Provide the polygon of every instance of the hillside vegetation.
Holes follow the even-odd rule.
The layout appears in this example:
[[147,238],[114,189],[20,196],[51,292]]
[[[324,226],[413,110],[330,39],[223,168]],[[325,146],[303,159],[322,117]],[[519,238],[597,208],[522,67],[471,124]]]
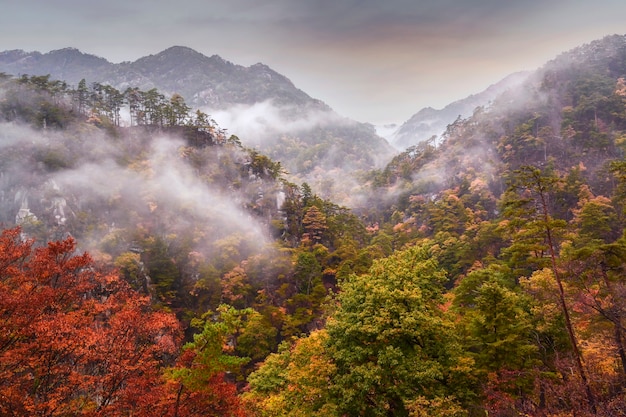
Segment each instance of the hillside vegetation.
[[[0,165],[4,231],[0,263],[0,376],[0,414],[95,415],[166,415],[301,416],[613,416],[626,415],[626,356],[625,349],[626,241],[624,236],[626,188],[626,36],[611,36],[562,54],[530,76],[520,88],[504,92],[488,107],[477,108],[472,116],[449,125],[442,143],[424,142],[397,155],[384,169],[362,172],[353,211],[318,197],[308,184],[288,182],[280,162],[244,146],[201,112],[193,112],[180,98],[132,88],[122,93],[103,85],[71,87],[43,76],[4,77],[0,102],[2,146]],[[119,105],[134,115],[131,127],[116,126],[116,105],[105,104],[120,93]],[[119,317],[131,317],[139,309],[148,324],[122,328]],[[122,352],[105,351],[110,339],[121,340],[132,335]],[[78,256],[74,244],[92,254]],[[67,347],[62,340],[82,341]]]
[[[307,182],[317,194],[346,205],[358,184],[353,178],[355,174],[383,166],[393,154],[393,148],[382,138],[377,135],[372,125],[357,122],[339,115],[323,102],[313,98],[298,88],[285,76],[260,63],[246,67],[232,63],[216,55],[208,57],[187,47],[173,46],[159,53],[143,57],[133,62],[110,63],[106,59],[83,53],[71,47],[44,53],[17,50],[0,52],[0,71],[19,77],[23,74],[60,80],[76,88],[83,81],[88,88],[95,84],[124,93],[131,89],[151,94],[147,98],[154,104],[164,97],[179,96],[192,107],[213,115],[223,128],[231,130],[240,136],[243,144],[281,162],[291,182]],[[119,93],[113,101],[123,99]]]

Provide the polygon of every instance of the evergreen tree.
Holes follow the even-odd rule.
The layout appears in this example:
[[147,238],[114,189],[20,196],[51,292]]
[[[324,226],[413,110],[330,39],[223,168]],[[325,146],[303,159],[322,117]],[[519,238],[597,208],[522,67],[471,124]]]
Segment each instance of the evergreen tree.
[[588,405],[592,411],[596,413],[596,400],[589,383],[578,341],[573,326],[570,311],[566,301],[566,297],[558,262],[558,254],[559,240],[566,225],[565,221],[553,218],[551,214],[551,206],[554,202],[551,198],[559,181],[558,177],[549,168],[544,170],[531,166],[525,166],[516,171],[515,181],[511,184],[509,197],[505,205],[505,213],[516,228],[509,251],[522,255],[524,251],[533,253],[543,265],[543,259],[549,260],[545,266],[550,268],[557,284],[558,296],[577,369],[586,391]]

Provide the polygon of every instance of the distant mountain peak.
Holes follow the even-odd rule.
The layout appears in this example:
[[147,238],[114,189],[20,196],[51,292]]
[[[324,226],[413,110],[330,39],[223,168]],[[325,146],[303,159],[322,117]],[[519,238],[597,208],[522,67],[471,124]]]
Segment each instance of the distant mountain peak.
[[72,47],[66,47],[64,48],[53,50],[50,51],[49,54],[68,53],[77,53],[82,55],[86,55],[88,54],[83,54],[79,49]]
[[189,47],[181,46],[175,45],[177,46],[172,46],[154,55],[150,55],[141,59],[153,57],[161,59],[170,59],[174,60],[178,59],[191,60],[223,60],[215,54],[210,58],[195,50]]
[[200,53],[193,49],[189,47],[178,45],[174,45],[160,52],[160,54],[165,54],[174,52],[175,53],[183,53],[200,54]]
[[409,120],[402,124],[390,138],[390,143],[398,149],[402,150],[418,143],[429,139],[434,136],[441,136],[445,131],[448,125],[452,123],[460,116],[464,118],[471,116],[476,107],[487,105],[504,91],[521,83],[528,78],[531,72],[516,72],[489,86],[483,91],[451,103],[441,109],[430,107],[423,108],[413,115]]
[[172,46],[168,48],[155,54],[151,54],[138,59],[136,62],[147,60],[160,59],[158,60],[183,59],[206,59],[207,57],[191,48],[182,46]]

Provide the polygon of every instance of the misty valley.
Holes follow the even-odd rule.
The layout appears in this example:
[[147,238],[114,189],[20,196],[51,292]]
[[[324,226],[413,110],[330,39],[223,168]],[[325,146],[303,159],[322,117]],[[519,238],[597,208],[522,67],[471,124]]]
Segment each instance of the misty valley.
[[451,104],[443,110],[423,109],[384,140],[373,125],[349,120],[296,88],[287,78],[260,64],[246,68],[178,46],[131,63],[114,64],[69,48],[45,54],[8,51],[0,53],[0,411],[0,416],[498,416],[626,416],[626,159],[626,36],[612,35],[561,54],[534,72],[512,74],[486,91]]

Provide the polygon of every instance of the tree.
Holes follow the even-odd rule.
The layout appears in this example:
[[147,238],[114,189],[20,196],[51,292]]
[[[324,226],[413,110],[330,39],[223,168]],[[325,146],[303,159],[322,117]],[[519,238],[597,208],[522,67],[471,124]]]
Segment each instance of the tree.
[[154,88],[142,93],[141,101],[143,104],[143,113],[141,119],[145,124],[149,125],[162,127],[165,116],[164,112],[165,104],[165,98],[163,94],[159,93],[157,89]]
[[618,222],[618,215],[610,199],[603,196],[593,196],[587,187],[583,187],[577,209],[573,209],[574,217],[572,221],[573,225],[577,227],[579,235],[577,242],[579,246],[584,246],[584,244],[594,240],[601,242],[608,243],[618,238],[620,229]]
[[143,110],[143,99],[144,97],[139,88],[135,87],[128,87],[124,92],[124,97],[129,106],[130,118],[130,126],[145,124],[145,114]]
[[248,377],[249,388],[243,397],[248,407],[254,411],[254,415],[272,417],[289,417],[293,416],[310,417],[316,416],[323,417],[339,416],[330,396],[329,384],[335,372],[335,367],[327,351],[328,333],[324,330],[312,332],[309,336],[295,340],[291,346],[285,341],[280,347],[278,352],[268,356],[260,368]]
[[168,124],[171,126],[180,126],[184,125],[186,120],[189,116],[189,113],[191,109],[185,102],[183,97],[180,94],[176,93],[170,98],[170,113],[168,116]]
[[429,207],[428,213],[429,215],[429,223],[436,232],[447,232],[457,236],[463,232],[467,218],[467,213],[462,201],[449,189],[442,197]]
[[341,284],[337,310],[329,319],[327,324],[329,353],[338,370],[332,380],[332,390],[340,415],[393,416],[408,416],[409,412],[438,403],[450,406],[461,403],[472,396],[469,380],[470,359],[462,356],[453,329],[452,322],[447,320],[442,308],[445,275],[429,252],[428,243],[396,253],[392,257],[375,261],[368,274],[350,277]]
[[237,338],[237,352],[244,357],[248,357],[253,361],[259,361],[267,357],[270,352],[275,351],[277,344],[277,337],[278,331],[271,323],[268,318],[256,311],[252,311],[247,317],[240,333]]
[[326,223],[326,216],[315,206],[310,206],[306,211],[303,218],[302,222],[304,229],[310,240],[314,243],[321,243],[324,237],[324,235],[328,227]]
[[567,247],[566,256],[566,270],[574,295],[575,300],[600,316],[591,319],[596,323],[607,321],[611,323],[613,329],[612,338],[621,367],[621,382],[626,385],[626,347],[624,341],[624,321],[626,317],[626,305],[623,301],[626,294],[626,284],[623,277],[626,270],[626,246],[624,241],[621,239],[613,243],[601,243],[593,242],[581,247],[574,245]]
[[152,311],[149,298],[140,296],[114,274],[102,275],[96,271],[89,254],[75,255],[75,243],[71,238],[34,249],[33,242],[20,240],[20,229],[4,230],[0,236],[0,366],[0,416],[40,415],[52,416],[73,415],[120,415],[126,413],[142,416],[151,415],[150,406],[164,397],[164,386],[161,377],[161,368],[177,354],[181,331],[173,314]]
[[167,379],[171,386],[175,388],[176,395],[171,412],[173,416],[242,417],[246,415],[236,394],[236,386],[227,380],[227,373],[235,372],[244,364],[248,362],[249,358],[237,357],[228,353],[233,350],[236,337],[242,326],[243,316],[252,313],[251,309],[238,310],[222,304],[218,309],[215,318],[208,313],[205,317],[201,332],[195,334],[192,341],[183,346],[183,351],[176,366],[168,370]]
[[506,404],[505,408],[517,408],[517,403],[525,401],[525,397],[532,393],[535,376],[533,369],[538,363],[537,347],[533,340],[533,329],[529,305],[524,296],[516,291],[513,281],[507,276],[507,269],[496,265],[492,265],[486,268],[473,270],[464,277],[454,291],[453,309],[458,315],[459,329],[464,336],[463,340],[464,350],[470,353],[476,362],[476,373],[482,378],[486,409],[492,411],[503,408],[501,398],[511,399]]
[[536,348],[531,342],[531,327],[530,316],[522,295],[517,293],[511,281],[506,275],[505,269],[493,265],[487,268],[475,270],[469,273],[454,290],[455,297],[453,303],[455,311],[459,313],[468,333],[467,349],[475,354],[476,365],[479,370],[496,371],[500,369],[522,369],[532,363]]
[[78,103],[78,112],[81,114],[86,114],[87,110],[89,95],[89,90],[87,86],[86,79],[82,78],[79,83],[75,94],[76,96],[76,100]]
[[158,301],[170,307],[176,298],[177,290],[180,284],[180,271],[171,252],[169,242],[162,238],[158,237],[154,237],[146,240],[146,249],[143,255],[146,267],[150,273],[150,278],[152,282],[152,288],[155,292]]
[[[510,193],[505,205],[505,214],[517,228],[516,232],[513,237],[513,242],[509,250],[521,252],[531,250],[536,256],[540,254],[549,260],[549,265],[557,285],[559,302],[564,318],[566,328],[579,375],[585,387],[589,407],[595,414],[596,410],[596,399],[591,389],[583,363],[582,356],[572,322],[559,267],[557,250],[559,233],[563,230],[566,224],[563,220],[555,219],[551,216],[550,204],[553,203],[550,198],[554,191],[559,180],[549,169],[544,171],[532,166],[524,166],[515,172],[516,176],[510,188],[510,192],[518,193],[518,199]],[[519,238],[522,245],[516,247]]]
[[243,308],[250,304],[249,302],[253,295],[252,292],[253,289],[244,267],[245,267],[245,260],[241,266],[237,266],[223,276],[221,280],[221,298],[224,302],[237,307]]

